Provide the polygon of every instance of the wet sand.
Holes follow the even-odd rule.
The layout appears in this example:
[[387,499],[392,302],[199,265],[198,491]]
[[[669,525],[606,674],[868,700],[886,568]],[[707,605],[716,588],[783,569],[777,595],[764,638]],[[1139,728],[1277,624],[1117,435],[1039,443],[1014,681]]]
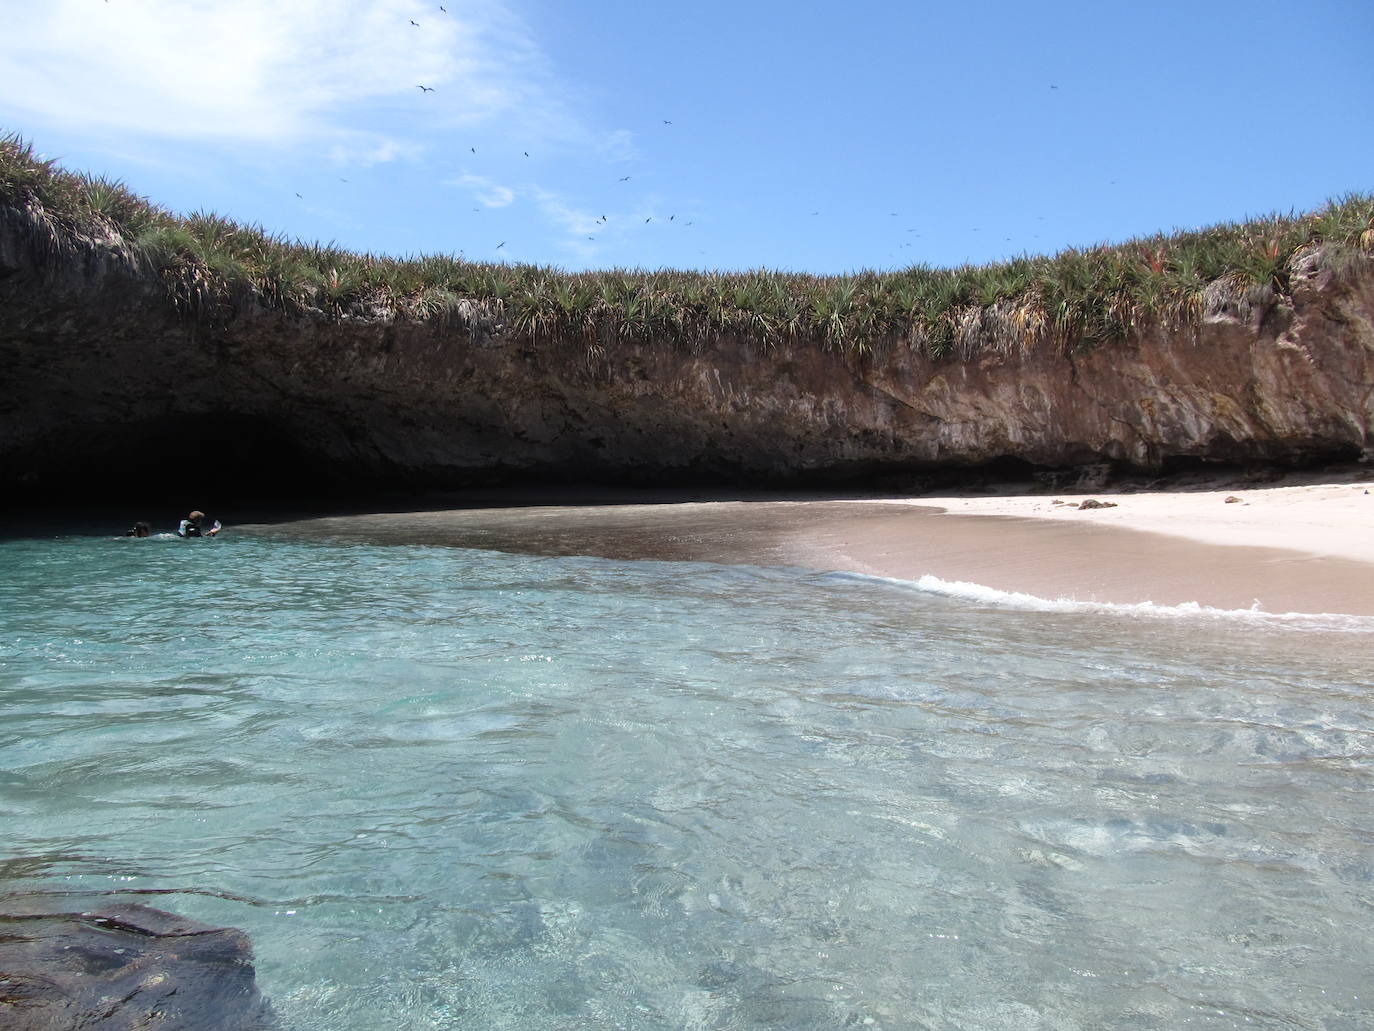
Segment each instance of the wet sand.
[[1349,478],[1249,489],[1226,483],[1155,492],[1099,491],[1091,497],[1116,502],[1113,508],[1078,510],[1084,495],[1001,492],[898,499],[831,500],[813,497],[782,500],[775,495],[717,501],[685,492],[653,492],[629,498],[609,492],[549,493],[519,496],[486,491],[432,510],[336,516],[241,528],[249,532],[375,543],[424,543],[540,554],[794,566],[823,571],[845,571],[914,581],[925,575],[1047,598],[1110,603],[1200,604],[1214,608],[1374,616],[1374,496],[1355,472]]

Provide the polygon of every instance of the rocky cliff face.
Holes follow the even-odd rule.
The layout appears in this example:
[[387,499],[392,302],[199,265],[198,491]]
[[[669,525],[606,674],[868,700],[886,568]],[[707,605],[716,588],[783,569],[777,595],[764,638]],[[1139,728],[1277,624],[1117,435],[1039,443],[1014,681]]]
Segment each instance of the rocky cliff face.
[[1294,259],[1288,293],[1254,292],[1239,304],[1217,291],[1198,327],[1067,354],[1029,344],[940,361],[880,341],[866,358],[788,341],[768,351],[726,339],[690,354],[665,343],[618,342],[592,357],[581,343],[539,347],[499,322],[477,327],[447,317],[407,318],[383,310],[339,319],[320,312],[287,315],[247,299],[208,319],[179,314],[156,274],[140,269],[116,239],[58,241],[60,255],[35,243],[32,211],[5,209],[0,217],[0,489],[13,498],[87,496],[94,492],[216,488],[269,494],[333,484],[353,489],[385,485],[448,486],[513,479],[620,482],[820,483],[1015,460],[1044,468],[1099,462],[1152,471],[1181,459],[1292,464],[1363,455],[1374,445],[1374,258],[1335,268],[1315,249]]

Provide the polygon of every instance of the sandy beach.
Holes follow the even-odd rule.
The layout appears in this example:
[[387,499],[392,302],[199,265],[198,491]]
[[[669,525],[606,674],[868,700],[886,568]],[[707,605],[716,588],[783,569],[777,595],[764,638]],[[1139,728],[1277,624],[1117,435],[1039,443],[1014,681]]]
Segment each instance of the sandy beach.
[[[1237,478],[1181,478],[1151,490],[1129,484],[1090,493],[1034,491],[1025,484],[992,485],[982,490],[907,498],[729,497],[684,491],[486,492],[474,492],[431,510],[332,516],[256,528],[256,532],[284,532],[381,543],[424,543],[548,554],[793,566],[916,581],[928,577],[1050,599],[1120,604],[1201,605],[1213,608],[1374,616],[1374,470],[1355,468],[1285,476],[1276,482],[1256,484]],[[1079,507],[1090,499],[1105,507]]]
[[1291,474],[1270,485],[1199,477],[1154,490],[1129,486],[1086,493],[992,491],[868,502],[891,507],[934,506],[946,515],[951,530],[922,546],[910,540],[894,525],[891,533],[833,542],[845,569],[909,579],[927,574],[1043,597],[1118,603],[1197,604],[1228,609],[1257,607],[1267,612],[1374,614],[1374,474],[1358,468],[1334,473]]

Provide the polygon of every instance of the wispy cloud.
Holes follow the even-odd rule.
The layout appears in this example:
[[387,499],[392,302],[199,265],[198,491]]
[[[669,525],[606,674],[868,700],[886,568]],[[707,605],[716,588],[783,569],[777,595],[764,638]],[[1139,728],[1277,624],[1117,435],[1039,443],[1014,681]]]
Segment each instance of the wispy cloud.
[[516,199],[517,195],[514,189],[496,183],[485,177],[470,174],[466,174],[454,179],[445,181],[447,185],[452,185],[467,189],[474,198],[490,209],[510,206]]
[[540,210],[554,225],[580,242],[588,235],[593,235],[603,226],[599,221],[599,215],[572,207],[558,194],[542,189],[534,188],[530,191]]
[[0,98],[0,117],[29,132],[34,123],[153,137],[285,146],[326,141],[333,156],[375,163],[415,154],[416,140],[437,127],[478,126],[498,120],[525,139],[599,148],[618,156],[630,145],[617,134],[590,130],[567,106],[568,87],[558,82],[528,28],[499,0],[451,0],[447,13],[422,0],[244,0],[123,0],[109,4],[75,0],[6,4],[5,45],[0,51],[0,80],[9,85]]
[[415,144],[394,140],[385,139],[378,141],[366,141],[335,144],[330,150],[330,158],[335,164],[369,167],[401,159],[412,160],[418,157],[422,148]]

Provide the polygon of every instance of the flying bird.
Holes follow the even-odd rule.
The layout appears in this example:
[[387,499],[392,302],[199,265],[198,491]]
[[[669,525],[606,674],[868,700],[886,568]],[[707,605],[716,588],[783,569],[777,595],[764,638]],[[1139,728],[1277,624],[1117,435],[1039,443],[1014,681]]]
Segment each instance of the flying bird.
[[413,20],[408,21],[412,26],[416,27],[420,27],[418,23]]
[[471,147],[470,149],[473,154],[475,154],[476,153],[475,148],[476,147]]
[[673,221],[675,218],[675,213],[674,215],[670,215],[670,217],[669,221]]
[[295,196],[300,199],[303,199],[303,196],[297,192],[296,194],[295,192]]
[[502,241],[501,243],[497,245],[496,249],[498,250],[503,248],[504,247],[506,242]]
[[663,120],[663,124],[668,125],[674,124],[671,121],[667,120]]
[[644,220],[646,224],[652,220],[652,215]]
[[523,153],[526,158],[530,157],[529,153],[527,151],[523,152]]
[[421,89],[423,93],[424,92],[432,92],[436,89],[417,84],[417,88]]
[[438,9],[443,13],[447,13],[445,7],[441,5],[440,5]]
[[626,176],[619,179],[618,181],[623,182],[628,181],[632,178],[630,176]]

